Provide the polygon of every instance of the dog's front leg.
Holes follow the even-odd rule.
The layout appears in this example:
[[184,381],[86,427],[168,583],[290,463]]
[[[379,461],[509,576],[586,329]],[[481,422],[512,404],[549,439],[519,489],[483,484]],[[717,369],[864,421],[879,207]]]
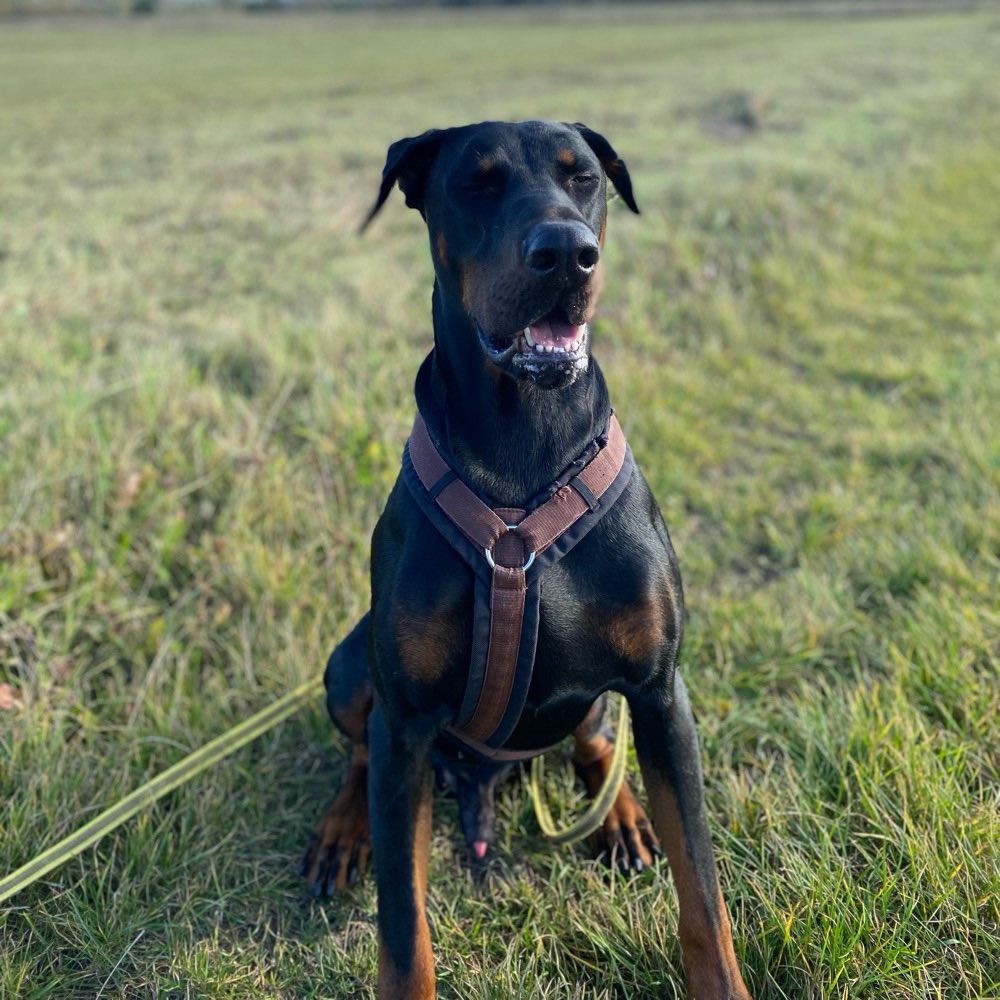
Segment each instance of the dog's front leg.
[[653,816],[653,824],[665,849],[678,896],[680,940],[689,996],[694,1000],[751,1000],[735,958],[728,913],[721,893],[704,809],[702,775],[694,721],[683,680],[674,672],[672,692],[650,689],[630,699],[634,722],[635,745]]
[[429,930],[425,913],[425,896],[431,822],[433,773],[431,765],[429,736],[388,727],[381,708],[375,707],[369,721],[370,766],[369,777],[369,809],[378,899],[379,948],[378,1000],[432,1000],[435,994],[435,977]]

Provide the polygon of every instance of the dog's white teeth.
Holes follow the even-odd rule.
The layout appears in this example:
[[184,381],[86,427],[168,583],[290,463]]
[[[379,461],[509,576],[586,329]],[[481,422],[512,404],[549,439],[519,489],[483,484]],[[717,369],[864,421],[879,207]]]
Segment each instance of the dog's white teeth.
[[576,340],[567,344],[538,343],[533,340],[528,329],[526,327],[518,337],[535,353],[540,355],[555,354],[563,355],[576,353],[582,349],[584,338],[580,337]]

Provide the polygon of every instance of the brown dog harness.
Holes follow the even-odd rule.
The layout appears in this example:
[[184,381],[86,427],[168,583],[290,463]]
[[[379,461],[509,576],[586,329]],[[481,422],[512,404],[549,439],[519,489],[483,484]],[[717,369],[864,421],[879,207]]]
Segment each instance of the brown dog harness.
[[403,479],[421,509],[472,569],[476,579],[471,663],[464,699],[449,734],[480,755],[499,760],[521,759],[542,752],[505,750],[503,746],[519,720],[529,691],[538,635],[539,611],[539,576],[544,569],[564,556],[597,524],[622,493],[634,469],[634,461],[616,418],[612,413],[606,430],[548,490],[532,509],[493,507],[482,500],[458,475],[433,440],[419,411],[403,454]]

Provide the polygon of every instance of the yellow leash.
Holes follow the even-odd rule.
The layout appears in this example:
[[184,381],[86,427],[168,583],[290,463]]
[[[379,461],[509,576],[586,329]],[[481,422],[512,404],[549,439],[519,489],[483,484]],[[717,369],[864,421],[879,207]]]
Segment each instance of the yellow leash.
[[255,739],[291,715],[317,694],[322,684],[319,678],[299,686],[272,704],[193,752],[152,779],[20,868],[0,880],[0,904],[93,844],[147,806]]
[[[95,843],[143,809],[249,743],[291,715],[319,693],[321,684],[318,678],[300,685],[273,703],[193,752],[132,792],[71,834],[0,880],[0,903],[4,902]],[[628,738],[628,713],[626,700],[621,697],[616,740],[609,771],[601,788],[584,813],[566,829],[558,832],[540,790],[543,774],[542,757],[536,757],[532,764],[529,786],[538,822],[545,836],[556,844],[567,844],[586,837],[600,826],[614,802],[624,778]]]
[[556,845],[566,845],[583,839],[598,829],[604,821],[616,799],[624,780],[628,746],[628,706],[624,696],[619,695],[619,710],[614,747],[608,772],[601,787],[584,812],[573,823],[561,830],[557,829],[541,791],[544,772],[542,755],[533,758],[529,778],[529,788],[537,820],[544,836]]

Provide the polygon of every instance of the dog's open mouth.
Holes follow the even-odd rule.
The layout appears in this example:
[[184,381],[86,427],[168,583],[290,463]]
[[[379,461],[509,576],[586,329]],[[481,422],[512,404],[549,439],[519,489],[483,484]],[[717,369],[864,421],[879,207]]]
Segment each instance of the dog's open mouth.
[[562,308],[556,308],[532,322],[517,333],[506,337],[492,337],[480,331],[481,340],[487,352],[495,362],[531,359],[542,362],[560,362],[575,361],[585,354],[589,326],[585,323],[573,323]]
[[555,359],[578,355],[585,345],[588,330],[586,324],[574,324],[559,310],[555,310],[526,327],[518,336],[518,349],[524,353],[530,352],[538,356],[551,356]]

